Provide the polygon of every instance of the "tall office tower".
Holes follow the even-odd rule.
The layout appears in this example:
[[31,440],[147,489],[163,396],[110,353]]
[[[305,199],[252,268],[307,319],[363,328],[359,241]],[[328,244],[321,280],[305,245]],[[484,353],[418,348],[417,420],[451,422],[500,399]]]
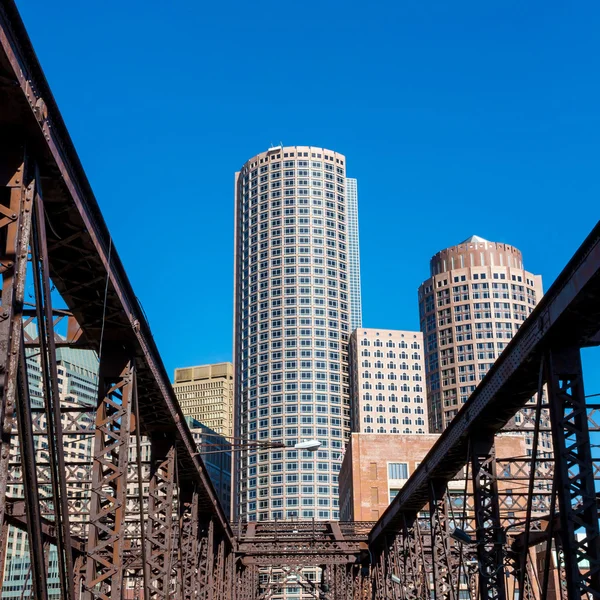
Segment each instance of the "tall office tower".
[[214,431],[229,438],[233,435],[233,365],[228,362],[221,363],[175,369],[174,390],[184,415],[193,418]]
[[357,180],[354,178],[346,178],[347,211],[348,235],[349,274],[350,292],[350,332],[362,326],[362,308],[361,299],[360,266],[359,234],[358,221],[358,203]]
[[524,271],[521,252],[514,247],[503,243],[490,242],[477,236],[473,236],[459,244],[441,251],[431,258],[430,276],[419,288],[420,327],[425,339],[427,391],[429,406],[430,432],[440,432],[446,427],[538,302],[543,294],[541,276]]
[[[236,516],[246,520],[297,519],[338,519],[338,477],[345,439],[350,433],[350,411],[348,395],[348,340],[350,319],[348,214],[345,156],[330,150],[306,146],[272,148],[250,159],[236,175],[235,194],[235,419],[235,435],[253,440],[285,443],[288,449],[263,451],[249,449],[240,453],[235,470],[235,496],[238,501]],[[302,439],[318,439],[322,447],[315,453],[297,450],[292,447]]]
[[353,410],[353,431],[362,433],[421,434],[428,433],[427,403],[425,390],[423,334],[419,332],[361,328],[352,332],[350,339],[350,367]]

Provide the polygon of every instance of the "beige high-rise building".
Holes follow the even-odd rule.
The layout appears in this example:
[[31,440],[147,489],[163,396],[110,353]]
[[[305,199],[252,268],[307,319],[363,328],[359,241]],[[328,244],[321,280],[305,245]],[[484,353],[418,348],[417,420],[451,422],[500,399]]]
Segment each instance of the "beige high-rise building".
[[[329,520],[338,518],[338,478],[344,444],[350,432],[348,344],[354,304],[354,319],[361,317],[354,294],[358,293],[357,229],[355,185],[347,195],[346,160],[342,154],[320,147],[290,146],[270,148],[247,161],[235,176],[235,297],[234,348],[236,382],[235,435],[255,441],[283,443],[288,449],[264,451],[253,448],[240,452],[236,467],[234,496],[238,501],[236,517],[250,521],[293,519]],[[322,445],[316,453],[293,448],[299,441],[315,439]]]
[[428,433],[428,425],[424,362],[423,336],[421,332],[362,328],[354,330],[350,338],[350,355],[353,415],[353,431],[362,433],[423,434]]
[[[430,432],[440,432],[448,425],[539,301],[543,294],[541,277],[524,270],[522,254],[518,249],[507,244],[491,242],[477,236],[472,236],[458,245],[442,250],[432,257],[430,264],[430,277],[419,287],[420,328],[424,335]],[[543,444],[549,447],[550,441],[544,439]],[[520,418],[518,414],[515,420],[518,425]]]
[[226,437],[233,437],[233,365],[229,362],[220,363],[176,369],[173,388],[185,416],[191,417],[217,433]]

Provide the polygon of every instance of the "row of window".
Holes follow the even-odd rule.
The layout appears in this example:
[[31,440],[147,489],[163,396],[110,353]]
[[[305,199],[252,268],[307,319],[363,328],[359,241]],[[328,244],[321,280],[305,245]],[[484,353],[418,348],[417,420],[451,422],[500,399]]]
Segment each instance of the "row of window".
[[[378,416],[375,422],[372,416],[369,415],[363,418],[363,423],[370,423],[385,424],[388,422],[386,418],[382,416]],[[413,423],[412,419],[408,417],[404,417],[400,420],[394,416],[389,419],[389,424],[399,424],[400,422],[404,425],[410,425]],[[420,418],[415,419],[415,424],[419,426],[424,426],[425,422],[423,418],[419,417]]]
[[[376,347],[383,347],[394,348],[396,347],[396,343],[390,339],[384,344],[380,339],[374,340],[372,345]],[[410,348],[415,349],[420,349],[421,345],[417,341],[410,343]],[[398,348],[408,348],[409,346],[406,342],[400,341],[397,345]],[[367,339],[363,339],[361,342],[361,346],[371,346],[371,342]]]
[[[305,510],[301,511],[295,510],[285,510],[286,520],[292,520],[300,518],[300,516],[304,519],[309,520],[316,517],[320,520],[329,520],[331,517],[334,521],[339,519],[339,511],[320,510],[316,511],[312,510]],[[275,521],[283,519],[284,511],[276,511],[272,512],[270,518],[268,513],[262,513],[256,514],[256,502],[252,502],[248,504],[248,511],[250,511],[247,516],[247,521],[264,521],[271,520]],[[287,600],[299,600],[299,598],[290,598]],[[267,506],[262,508],[268,508]]]
[[[422,354],[415,352],[410,355],[411,360],[420,360]],[[409,355],[405,352],[398,353],[398,358],[405,360],[409,359]],[[376,368],[383,368],[385,364],[381,361],[375,361],[374,366]],[[396,363],[392,362],[387,363],[387,368],[395,369],[397,368]],[[362,367],[371,367],[371,363],[367,360],[362,361]],[[388,352],[388,357],[395,359],[396,355],[393,351]]]
[[[419,434],[424,434],[427,432],[421,427],[414,431],[407,427],[401,430],[396,427],[392,427],[389,431],[389,433],[396,434],[410,434],[414,433]],[[388,433],[388,430],[384,427],[380,427],[375,430],[372,427],[368,426],[364,428],[364,433]]]
[[[404,405],[401,409],[394,405],[386,407],[384,404],[380,404],[376,406],[376,412],[381,413],[385,413],[386,411],[392,413],[396,413],[400,412],[404,414],[411,414],[413,409],[409,406]],[[415,414],[424,414],[424,409],[418,405],[414,410]],[[362,407],[365,412],[373,412],[373,407],[369,404]]]
[[[410,366],[410,370],[417,371],[421,371],[422,367],[419,363],[415,363]],[[372,376],[376,379],[386,379],[385,374],[379,371]],[[371,372],[369,371],[364,371],[360,374],[363,378],[368,379],[372,377]],[[394,380],[398,378],[398,374],[391,372],[387,374],[387,379]],[[398,366],[400,370],[409,370],[409,365],[406,363],[402,363]],[[397,368],[395,364],[393,368]]]
[[[404,403],[408,403],[412,402],[418,404],[423,404],[424,402],[423,397],[418,395],[411,399],[407,394],[406,394],[399,398],[395,394],[391,394],[387,399],[383,394],[379,393],[375,398],[375,400],[381,402],[387,400],[391,402],[398,402],[398,399]],[[362,396],[363,401],[371,401],[374,397],[369,393],[367,393]],[[406,386],[407,389],[402,391],[409,391],[408,386]]]
[[[379,382],[374,386],[369,382],[364,382],[361,387],[368,390],[369,389],[384,390],[385,388],[383,383]],[[422,386],[418,385],[413,387],[413,391],[418,392],[422,392],[423,390]],[[417,374],[412,377],[413,381],[422,381],[422,376]],[[390,390],[397,390],[397,386],[394,384],[390,384],[387,389]],[[404,375],[404,377],[401,376],[400,379],[408,380],[408,376]]]

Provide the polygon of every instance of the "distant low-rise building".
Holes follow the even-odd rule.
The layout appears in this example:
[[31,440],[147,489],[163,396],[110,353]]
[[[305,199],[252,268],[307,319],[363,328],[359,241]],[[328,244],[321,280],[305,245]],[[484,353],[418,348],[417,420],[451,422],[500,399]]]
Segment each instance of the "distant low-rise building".
[[175,369],[174,390],[184,415],[198,421],[215,432],[230,438],[233,434],[233,365],[228,362],[220,363]]

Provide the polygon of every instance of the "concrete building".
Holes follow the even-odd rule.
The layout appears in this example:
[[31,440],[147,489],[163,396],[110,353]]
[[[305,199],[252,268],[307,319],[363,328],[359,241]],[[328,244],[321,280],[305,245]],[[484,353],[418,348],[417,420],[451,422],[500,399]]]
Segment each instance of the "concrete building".
[[[424,335],[430,432],[441,432],[457,413],[521,325],[533,310],[543,294],[541,277],[524,270],[522,254],[517,248],[506,244],[487,241],[477,236],[473,236],[459,244],[439,252],[430,260],[430,277],[419,286],[420,328]],[[550,444],[546,434],[543,444]]]
[[[350,417],[347,349],[351,318],[349,213],[345,156],[331,150],[306,146],[274,147],[253,157],[242,166],[235,179],[235,313],[234,336],[235,375],[235,435],[253,440],[282,442],[291,449],[283,451],[242,451],[236,464],[235,496],[238,500],[236,517],[249,520],[296,519],[338,519],[338,478],[344,442],[350,431]],[[301,438],[320,440],[321,448],[316,454],[292,449]]]
[[228,437],[233,436],[233,365],[228,362],[175,369],[175,374],[173,387],[184,415],[192,418],[219,434]]
[[423,337],[421,332],[360,328],[352,332],[350,339],[350,365],[353,413],[353,431],[362,433],[423,434],[428,432],[427,404],[426,400]]

